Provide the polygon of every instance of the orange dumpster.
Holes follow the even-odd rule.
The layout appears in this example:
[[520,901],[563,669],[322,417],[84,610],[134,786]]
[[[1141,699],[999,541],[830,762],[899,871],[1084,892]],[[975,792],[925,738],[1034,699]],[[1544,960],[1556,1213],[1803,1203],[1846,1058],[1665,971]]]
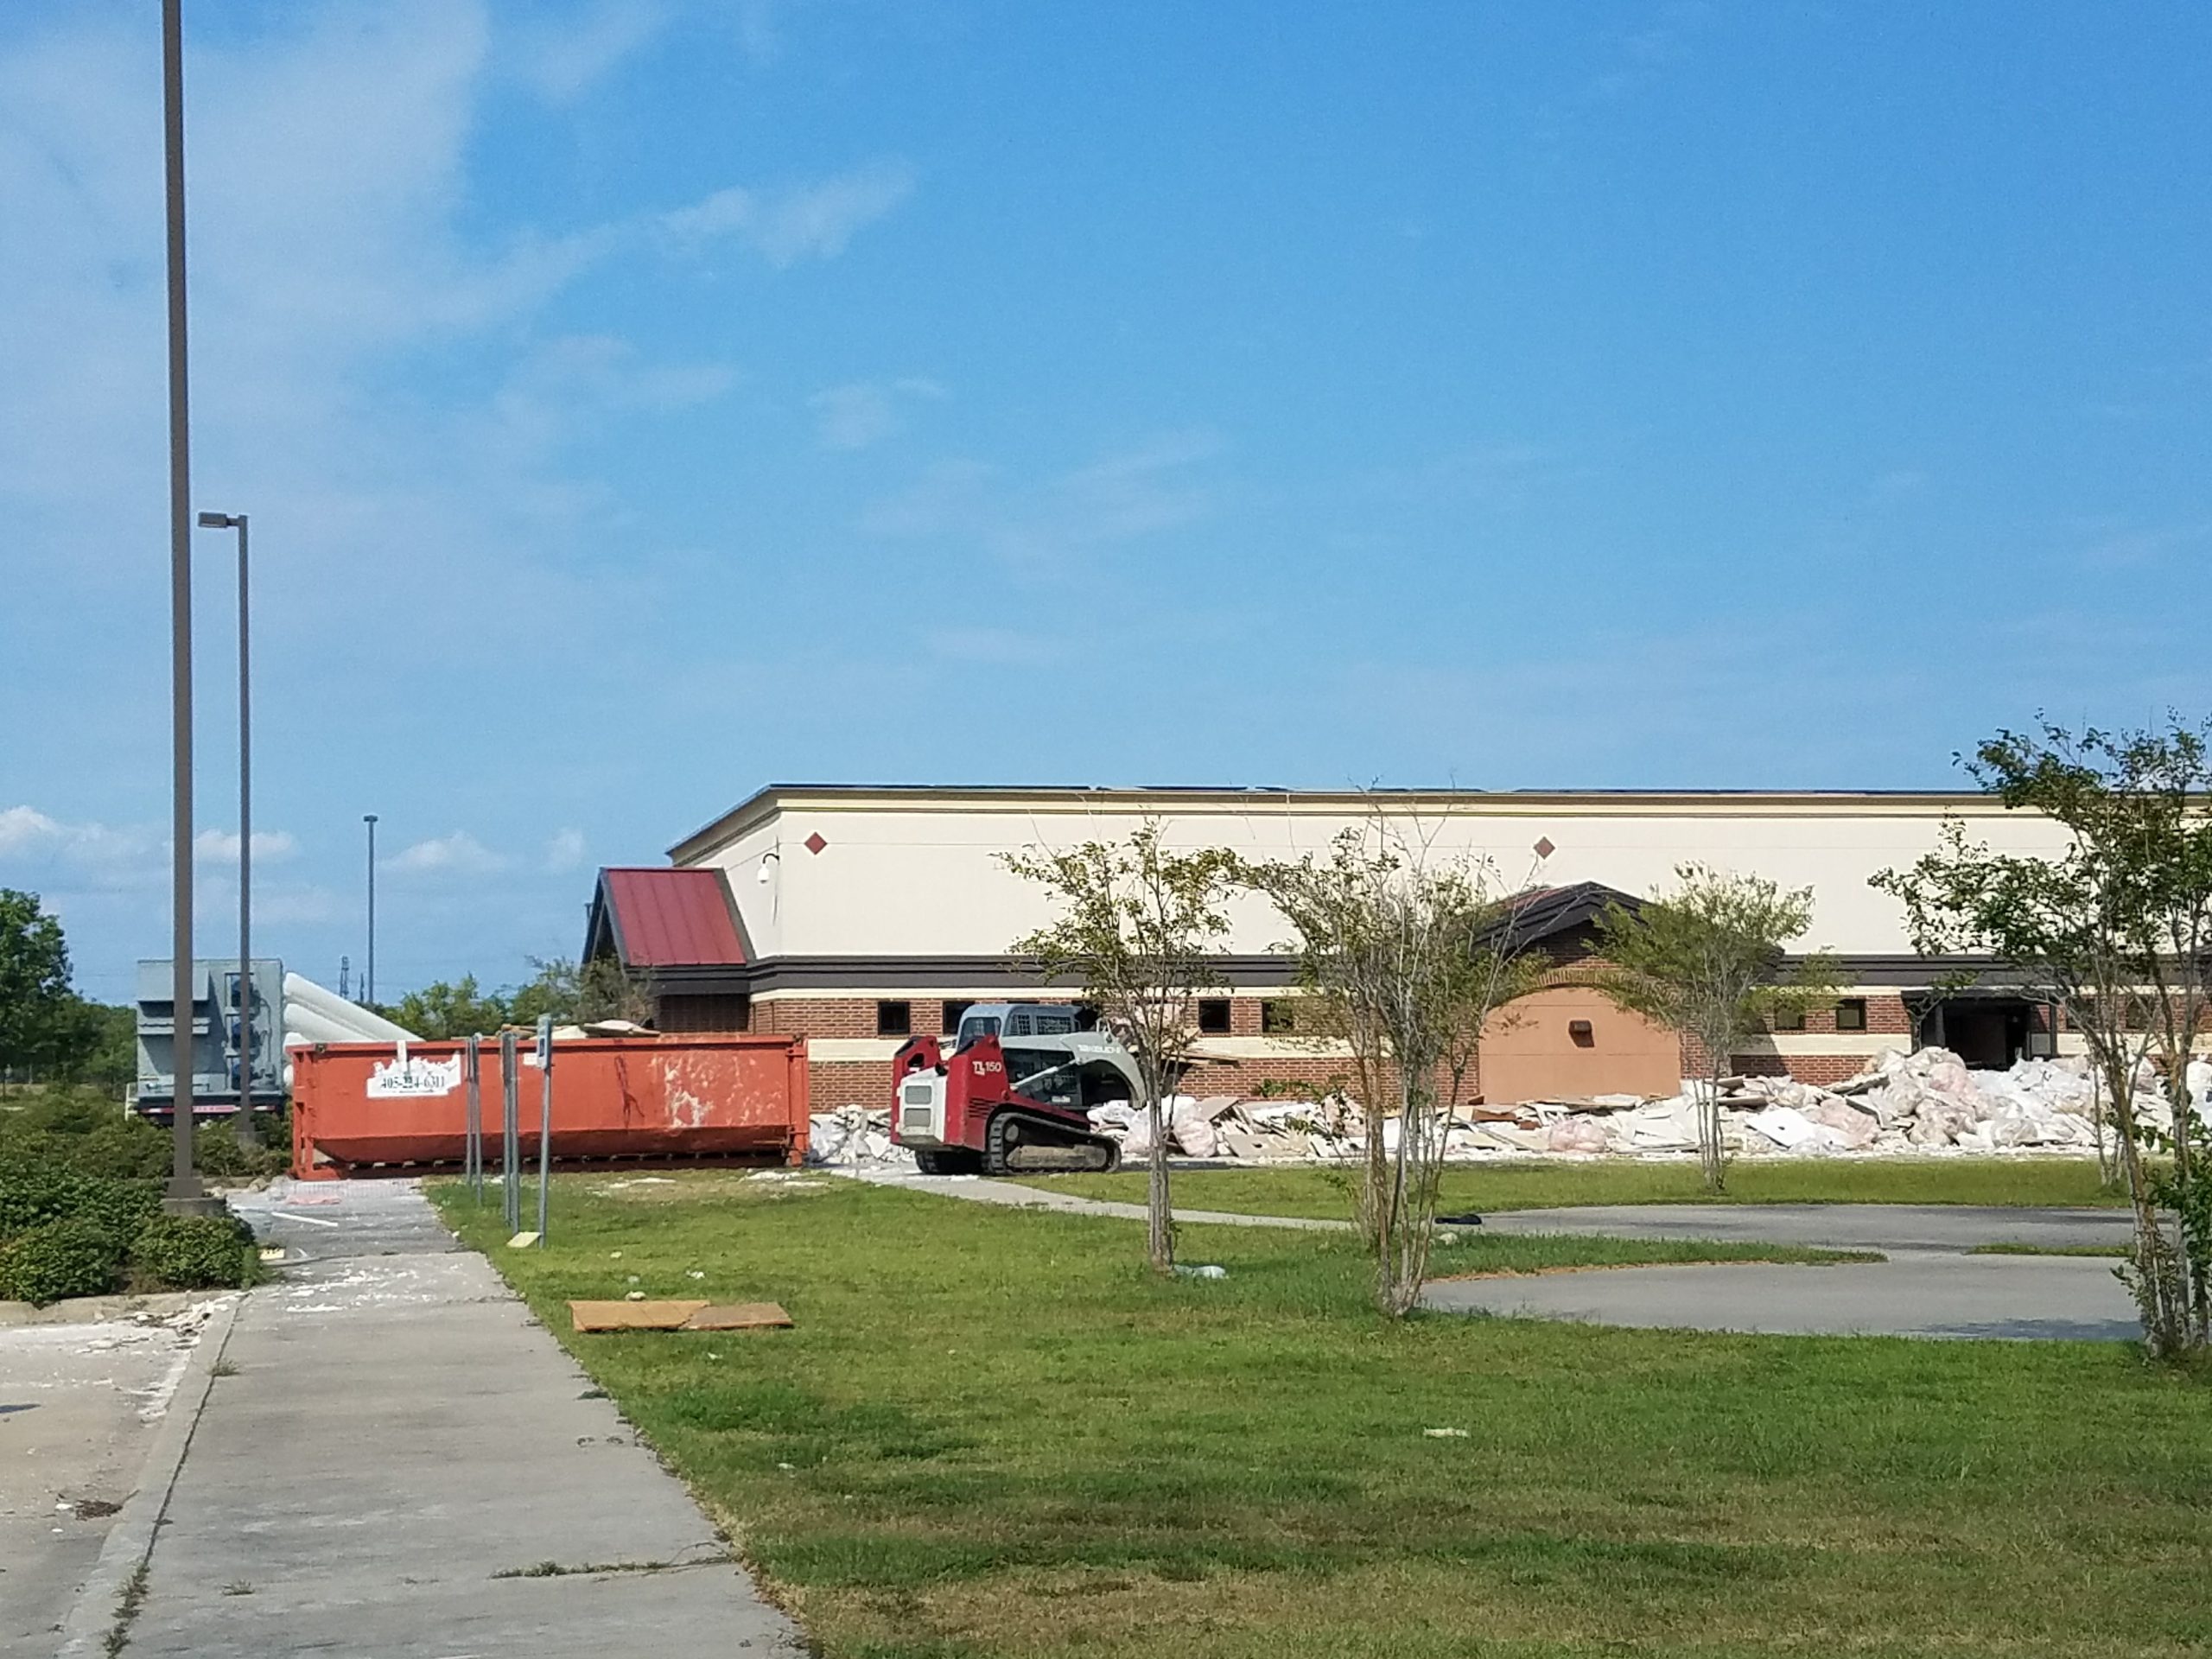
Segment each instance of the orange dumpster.
[[[719,1160],[798,1164],[804,1160],[808,1134],[808,1061],[804,1039],[781,1035],[721,1034],[575,1039],[555,1043],[551,1141],[554,1160]],[[293,1176],[324,1180],[429,1165],[459,1165],[465,1155],[467,1091],[463,1043],[450,1040],[402,1043],[330,1043],[288,1050],[293,1070]],[[480,1115],[487,1166],[499,1162],[503,1092],[499,1042],[486,1039],[480,1046]],[[527,1038],[520,1044],[517,1071],[523,1161],[534,1168],[541,1114],[542,1077]]]

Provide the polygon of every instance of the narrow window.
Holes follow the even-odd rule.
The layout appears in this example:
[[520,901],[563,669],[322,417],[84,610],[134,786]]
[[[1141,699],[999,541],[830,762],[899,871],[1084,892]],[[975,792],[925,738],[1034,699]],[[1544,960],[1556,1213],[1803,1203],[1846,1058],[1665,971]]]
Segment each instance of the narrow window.
[[911,1003],[904,1000],[886,1000],[876,1002],[876,1031],[878,1035],[904,1037],[910,1034],[912,1020]]
[[1286,1000],[1263,1000],[1261,1006],[1262,1033],[1269,1034],[1287,1034],[1295,1031],[1295,1013],[1294,1005]]
[[1228,1034],[1231,1027],[1230,998],[1201,998],[1198,1003],[1198,1023],[1200,1033],[1209,1034]]
[[1849,998],[1838,1001],[1835,1008],[1835,1027],[1840,1032],[1864,1032],[1867,1027],[1867,1004],[1864,998]]
[[970,1001],[945,1000],[941,1006],[940,1033],[946,1035],[957,1034],[961,1020],[973,1005]]

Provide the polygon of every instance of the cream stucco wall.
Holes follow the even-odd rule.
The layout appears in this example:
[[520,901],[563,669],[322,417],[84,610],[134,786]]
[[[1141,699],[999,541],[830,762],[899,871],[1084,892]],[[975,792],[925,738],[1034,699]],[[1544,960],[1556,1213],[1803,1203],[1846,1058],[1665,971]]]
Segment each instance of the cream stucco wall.
[[[764,792],[673,850],[677,863],[724,867],[759,956],[988,957],[1050,918],[1046,896],[999,864],[1001,851],[1123,838],[1152,814],[1177,846],[1221,845],[1257,858],[1325,850],[1336,833],[1365,821],[1360,797],[1059,791],[898,791],[777,790]],[[1933,844],[1946,813],[1965,819],[1970,834],[2008,850],[2053,850],[2062,843],[2058,828],[2043,818],[2007,812],[1980,797],[1765,795],[1673,796],[1471,794],[1384,798],[1390,817],[1444,854],[1488,857],[1509,887],[1598,881],[1640,894],[1667,885],[1675,865],[1692,859],[1815,891],[1815,921],[1806,944],[1853,955],[1908,952],[1897,906],[1866,884],[1873,871],[1912,861]],[[1264,902],[1247,898],[1236,906],[1228,951],[1256,954],[1282,942],[1284,927]],[[1531,849],[1541,837],[1555,849],[1539,868]],[[804,845],[816,834],[826,843],[817,854]]]

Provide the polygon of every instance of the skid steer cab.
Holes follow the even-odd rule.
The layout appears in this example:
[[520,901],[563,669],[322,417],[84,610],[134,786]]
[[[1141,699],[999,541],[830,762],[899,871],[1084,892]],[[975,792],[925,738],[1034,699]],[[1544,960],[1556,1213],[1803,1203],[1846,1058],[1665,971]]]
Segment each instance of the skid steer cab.
[[1004,1174],[1039,1171],[1104,1171],[1118,1165],[1120,1146],[1092,1128],[1087,1113],[1094,1106],[1137,1097],[1135,1066],[1125,1049],[1106,1033],[1073,1030],[1064,1009],[1054,1009],[1052,1023],[1067,1028],[1039,1031],[1035,1017],[977,1020],[949,1054],[937,1036],[916,1036],[901,1047],[895,1060],[893,1140],[914,1153],[921,1173]]

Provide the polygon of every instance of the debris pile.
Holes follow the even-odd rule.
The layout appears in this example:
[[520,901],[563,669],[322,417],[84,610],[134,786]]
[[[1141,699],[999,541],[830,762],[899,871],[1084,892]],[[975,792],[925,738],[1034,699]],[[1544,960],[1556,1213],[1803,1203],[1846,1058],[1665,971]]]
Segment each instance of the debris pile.
[[871,1109],[859,1104],[849,1104],[834,1111],[810,1114],[806,1160],[809,1164],[852,1166],[912,1166],[912,1154],[894,1145],[890,1137],[891,1116],[889,1108]]
[[[2028,1150],[2086,1154],[2094,1147],[2096,1086],[2082,1058],[2024,1059],[2005,1071],[1971,1071],[1955,1052],[1935,1046],[1911,1052],[1885,1050],[1864,1073],[1827,1087],[1779,1076],[1748,1075],[1723,1078],[1720,1096],[1723,1145],[1734,1155],[1909,1154]],[[1637,1156],[1691,1154],[1699,1147],[1699,1103],[1707,1084],[1689,1084],[1669,1098],[1622,1094],[1496,1108],[1460,1107],[1446,1123],[1446,1157],[1461,1160],[1540,1154]],[[1313,1101],[1175,1095],[1163,1103],[1162,1122],[1172,1155],[1242,1163],[1338,1162],[1365,1154],[1365,1118],[1356,1103],[1340,1095]],[[811,1116],[809,1163],[853,1167],[909,1166],[912,1155],[891,1141],[889,1110],[853,1104]],[[1116,1100],[1090,1109],[1092,1125],[1120,1141],[1125,1162],[1141,1163],[1150,1155],[1149,1122],[1131,1103]],[[2171,1113],[2147,1067],[2137,1081],[2136,1111],[2145,1123],[2170,1128]],[[2196,1110],[2212,1116],[2212,1064],[2190,1067]],[[1383,1124],[1385,1150],[1395,1151],[1399,1124]]]
[[[1738,1076],[1721,1080],[1723,1144],[1738,1155],[1906,1154],[1946,1151],[1987,1153],[2022,1149],[2086,1153],[2096,1144],[2093,1116],[2097,1090],[2082,1058],[2024,1059],[2005,1071],[1975,1071],[1949,1050],[1930,1046],[1910,1053],[1885,1050],[1866,1071],[1829,1087],[1775,1076]],[[1677,1096],[1601,1095],[1589,1099],[1534,1102],[1508,1109],[1460,1108],[1446,1125],[1446,1156],[1465,1159],[1525,1154],[1643,1155],[1691,1153],[1699,1145],[1698,1108],[1706,1084],[1691,1084]],[[1365,1154],[1364,1121],[1356,1104],[1338,1096],[1313,1103],[1178,1096],[1163,1110],[1172,1151],[1195,1158],[1255,1162],[1336,1161]],[[1150,1150],[1147,1126],[1135,1108],[1117,1102],[1092,1109],[1093,1124],[1122,1140],[1125,1159],[1140,1160]],[[2171,1116],[2148,1070],[2137,1081],[2136,1109],[2144,1122],[2166,1127]],[[2191,1082],[2200,1111],[2212,1112],[2212,1066],[2192,1065]],[[1395,1149],[1397,1123],[1384,1123],[1385,1148]]]

